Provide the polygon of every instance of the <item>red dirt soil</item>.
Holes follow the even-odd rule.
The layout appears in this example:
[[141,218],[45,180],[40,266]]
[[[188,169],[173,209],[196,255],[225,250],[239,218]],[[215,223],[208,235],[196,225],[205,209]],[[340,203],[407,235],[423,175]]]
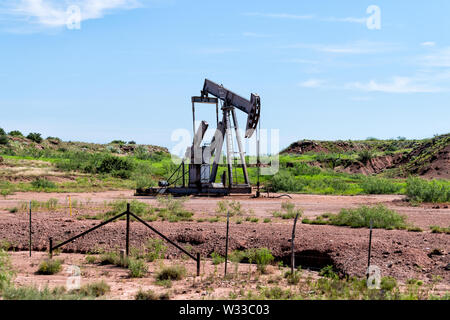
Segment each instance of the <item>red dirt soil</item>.
[[[373,230],[372,263],[380,267],[383,276],[389,275],[401,280],[416,278],[428,281],[437,275],[441,276],[445,284],[450,288],[449,253],[449,235],[420,232]],[[364,276],[367,265],[368,243],[369,230],[330,226],[319,226],[298,224],[296,234],[295,249],[298,263],[304,267],[320,268],[331,263],[343,274]],[[410,207],[403,202],[401,196],[361,196],[353,197],[298,195],[292,195],[292,201],[299,207],[304,208],[306,217],[313,217],[326,212],[338,212],[341,208],[356,207],[363,204],[383,203],[408,216],[408,221],[427,230],[429,225],[438,225],[445,227],[450,226],[450,209],[433,209],[428,206]],[[289,261],[292,220],[282,222],[230,224],[230,250],[263,247],[269,248],[278,260]],[[158,230],[180,244],[192,246],[192,252],[200,252],[203,257],[215,251],[223,254],[225,245],[225,223],[193,222],[170,223],[157,221],[150,224]],[[44,250],[48,249],[48,238],[53,236],[54,244],[69,238],[99,223],[92,220],[87,221],[69,217],[68,212],[39,212],[33,216],[33,250]],[[99,248],[123,248],[125,243],[125,222],[119,221],[105,226],[65,246],[63,252],[86,252]],[[26,214],[11,214],[7,212],[0,214],[0,239],[5,239],[12,243],[16,249],[28,250],[28,219]],[[267,198],[251,199],[247,196],[228,197],[240,201],[244,210],[252,209],[257,217],[272,217],[271,211],[278,210],[285,199],[271,199]],[[186,204],[186,208],[196,212],[196,217],[214,217],[218,199],[210,198],[191,198]],[[0,208],[9,208],[26,199],[37,199],[41,201],[53,197],[64,199],[68,195],[60,194],[44,194],[18,193],[0,201]],[[80,200],[90,198],[93,203],[120,198],[134,199],[129,191],[87,194],[72,194],[72,198]],[[131,246],[140,246],[150,237],[156,237],[153,232],[137,222],[131,222]],[[181,255],[176,248],[169,246],[168,258]],[[441,250],[444,255],[429,255],[435,249]],[[156,199],[145,198],[145,202],[156,204]]]

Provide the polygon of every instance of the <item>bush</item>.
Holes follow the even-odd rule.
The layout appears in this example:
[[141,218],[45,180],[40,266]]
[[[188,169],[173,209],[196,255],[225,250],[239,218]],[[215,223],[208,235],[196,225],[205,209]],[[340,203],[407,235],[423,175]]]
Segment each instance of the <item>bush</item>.
[[174,266],[164,267],[157,273],[156,278],[158,281],[171,280],[182,280],[186,273],[186,270],[184,266],[176,265]]
[[37,178],[37,179],[31,182],[31,184],[34,188],[39,189],[52,188],[56,188],[56,184],[52,182],[45,178]]
[[97,170],[100,173],[106,173],[111,174],[114,176],[126,179],[129,178],[134,167],[133,163],[127,158],[122,158],[114,156],[108,155],[102,161]]
[[0,135],[0,145],[7,145],[9,141],[8,137],[5,135]]
[[271,178],[269,185],[271,192],[298,192],[302,191],[305,186],[306,185],[297,180],[290,171],[280,171]]
[[166,251],[167,251],[167,246],[164,245],[164,241],[160,239],[150,239],[147,241],[146,248],[146,252],[145,257],[148,262],[152,262],[157,259],[164,259]]
[[8,253],[2,249],[0,249],[0,293],[4,290],[2,289],[9,287],[13,278],[14,274],[12,267],[12,266]]
[[122,140],[114,140],[110,143],[113,144],[125,145],[126,143],[126,142]]
[[86,296],[99,297],[104,295],[109,292],[110,292],[110,287],[106,282],[102,280],[103,281],[96,282],[82,286],[79,291],[79,293]]
[[272,255],[270,250],[266,248],[261,248],[257,249],[249,249],[247,252],[247,259],[248,257],[250,263],[252,262],[256,262],[257,266],[257,270],[261,272],[261,273],[265,273],[267,265],[273,261],[274,259],[273,255]]
[[365,227],[370,227],[370,222],[372,219],[374,228],[395,229],[405,229],[406,227],[405,217],[390,209],[381,204],[371,207],[365,206],[355,209],[342,209],[340,213],[336,215],[330,215],[329,223],[333,225],[344,226],[348,226],[356,228]]
[[140,278],[144,277],[147,273],[148,271],[148,267],[144,260],[138,259],[130,259],[128,264],[128,268],[130,272],[130,277],[135,278]]
[[389,276],[387,277],[383,277],[381,280],[380,288],[385,291],[391,291],[397,287],[397,282],[395,278]]
[[224,262],[225,262],[225,261],[224,257],[223,257],[217,253],[215,252],[214,251],[211,255],[213,265],[218,265]]
[[399,191],[401,187],[387,179],[382,178],[370,177],[369,177],[364,179],[362,183],[360,185],[366,194],[391,194],[399,192]]
[[334,270],[333,266],[329,265],[320,270],[319,274],[320,276],[332,279],[337,279],[339,278],[337,274],[334,271]]
[[303,213],[302,209],[295,209],[295,204],[294,204],[290,202],[283,202],[281,206],[281,212],[276,211],[272,213],[274,217],[280,217],[283,219],[294,219],[298,213],[300,218],[301,217]]
[[440,202],[450,202],[450,182],[446,181],[440,180],[427,181],[423,179],[415,177],[411,177],[407,180],[406,193],[410,200],[421,203],[422,202],[431,202],[435,203]]
[[42,138],[40,133],[29,133],[27,137],[29,139],[37,143],[41,143],[43,140],[43,138]]
[[12,130],[14,131],[10,131],[8,134],[8,135],[16,137],[23,137],[23,135],[20,131],[16,130]]
[[135,300],[159,300],[159,296],[153,291],[152,290],[142,291],[142,289],[140,289],[135,296]]
[[0,135],[6,135],[6,133],[3,128],[0,128]]
[[374,154],[369,150],[363,150],[358,152],[358,161],[363,162],[361,163],[366,164],[374,158]]
[[62,266],[61,268],[62,261],[58,259],[46,259],[40,263],[37,273],[43,275],[52,275],[57,273],[61,271]]

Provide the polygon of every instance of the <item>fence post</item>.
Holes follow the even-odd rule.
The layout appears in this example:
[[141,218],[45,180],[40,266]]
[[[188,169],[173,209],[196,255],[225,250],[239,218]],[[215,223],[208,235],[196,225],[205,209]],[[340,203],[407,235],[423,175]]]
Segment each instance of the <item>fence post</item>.
[[197,264],[197,276],[200,276],[200,261],[201,263],[200,258],[200,253],[197,253],[197,260],[196,258],[197,262],[196,260]]
[[51,237],[49,237],[49,253],[51,259],[53,256],[53,238]]
[[226,278],[227,272],[227,267],[228,253],[229,235],[229,210],[227,213],[227,220],[226,233],[226,237],[225,254],[225,267],[224,274]]
[[368,268],[370,268],[371,258],[371,254],[372,238],[373,222],[372,218],[370,221],[370,227],[369,240],[368,257]]
[[29,207],[29,255],[31,258],[32,254],[32,215],[31,202],[30,200]]
[[292,277],[294,274],[295,264],[295,260],[294,243],[296,226],[299,214],[300,213],[297,213],[295,218],[293,227],[291,243],[291,273]]
[[127,207],[126,222],[126,255],[128,258],[129,254],[129,238],[130,220],[130,203],[127,203]]

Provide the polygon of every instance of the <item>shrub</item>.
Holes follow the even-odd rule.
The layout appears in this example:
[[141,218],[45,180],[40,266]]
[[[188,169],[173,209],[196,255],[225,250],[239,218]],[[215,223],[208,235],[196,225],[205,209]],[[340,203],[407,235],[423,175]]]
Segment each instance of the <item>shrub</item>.
[[52,188],[56,188],[56,184],[52,182],[45,178],[36,178],[35,180],[31,182],[31,184],[34,188],[39,189]]
[[128,268],[130,272],[130,277],[135,278],[140,278],[144,277],[147,273],[148,271],[148,267],[144,260],[138,259],[130,259],[128,264]]
[[142,289],[140,289],[135,296],[135,300],[159,300],[159,296],[153,291],[152,290],[142,291]]
[[269,183],[270,190],[274,192],[284,191],[285,192],[297,192],[302,191],[305,185],[296,179],[290,171],[280,171],[272,177]]
[[224,257],[223,257],[217,253],[215,252],[214,251],[211,255],[213,265],[218,265],[224,262],[225,262],[225,261]]
[[20,131],[16,130],[12,130],[14,131],[10,131],[8,134],[8,135],[16,137],[23,137],[23,135]]
[[356,228],[366,227],[370,227],[370,222],[372,219],[374,228],[395,229],[406,229],[406,220],[405,216],[401,215],[381,204],[371,207],[365,206],[355,209],[342,209],[340,213],[336,215],[330,215],[329,223],[333,225],[344,226],[348,226]]
[[360,185],[366,194],[390,194],[397,193],[400,189],[401,187],[387,179],[382,178],[370,177],[369,177],[364,179],[362,183]]
[[171,280],[182,280],[186,273],[186,270],[184,266],[176,265],[174,266],[164,267],[156,274],[156,278],[158,281]]
[[79,293],[86,296],[99,297],[104,295],[109,292],[110,292],[110,287],[106,282],[102,280],[103,281],[96,282],[82,286],[79,291]]
[[117,177],[126,179],[129,178],[134,167],[133,163],[127,158],[122,158],[114,156],[108,155],[101,162],[97,170],[100,173],[107,173]]
[[391,291],[397,287],[397,282],[395,278],[388,276],[387,277],[383,277],[381,280],[380,288],[385,291]]
[[273,261],[274,259],[273,255],[272,255],[270,250],[266,248],[260,248],[258,249],[249,249],[247,252],[247,258],[248,258],[250,262],[256,262],[257,266],[257,270],[261,272],[261,273],[265,273],[267,265]]
[[43,140],[43,138],[42,138],[40,133],[29,133],[27,136],[27,138],[37,143],[41,143]]
[[90,264],[94,264],[97,260],[98,259],[94,256],[89,254],[85,257],[86,263]]
[[40,263],[37,273],[43,275],[52,275],[57,273],[61,271],[61,267],[62,261],[58,259],[46,259]]
[[283,219],[294,219],[298,213],[299,217],[301,217],[303,213],[302,209],[295,209],[295,204],[292,203],[287,201],[288,202],[283,202],[281,206],[281,212],[277,211],[273,212],[273,216],[276,217],[280,217]]
[[125,145],[126,143],[126,142],[122,140],[114,140],[110,143],[113,144]]
[[295,285],[299,283],[301,276],[301,271],[294,270],[294,273],[290,272],[292,271],[287,271],[284,276],[287,280],[288,284],[293,285]]
[[167,246],[164,245],[164,241],[160,239],[150,239],[147,241],[146,248],[146,252],[145,257],[148,262],[152,262],[157,259],[164,259],[165,254],[167,250]]
[[410,200],[421,203],[422,202],[431,202],[435,203],[440,202],[450,202],[450,182],[439,180],[427,181],[423,179],[415,177],[411,177],[407,180],[406,193]]
[[369,150],[363,150],[358,152],[358,161],[363,162],[361,163],[366,164],[374,158],[374,154]]
[[10,258],[7,252],[2,249],[0,249],[0,293],[1,293],[3,289],[9,286],[14,275]]
[[0,135],[0,145],[7,145],[9,141],[8,137],[5,135]]
[[3,128],[0,128],[0,135],[6,135],[6,133]]
[[337,274],[334,271],[333,266],[329,265],[320,270],[319,275],[323,277],[333,279],[337,279],[339,278]]

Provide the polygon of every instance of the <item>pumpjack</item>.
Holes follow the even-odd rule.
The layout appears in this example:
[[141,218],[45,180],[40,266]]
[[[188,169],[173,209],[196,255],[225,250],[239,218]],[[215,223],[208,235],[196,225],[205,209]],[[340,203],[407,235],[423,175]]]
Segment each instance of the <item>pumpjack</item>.
[[[247,121],[245,133],[245,138],[251,138],[257,128],[260,118],[261,104],[259,95],[252,93],[249,100],[206,78],[200,96],[191,97],[192,106],[194,139],[192,146],[187,148],[180,165],[167,180],[159,181],[159,188],[137,189],[135,195],[140,196],[147,195],[151,196],[169,194],[176,196],[195,195],[211,195],[222,196],[236,193],[249,195],[252,191],[249,179],[243,146],[236,113],[237,109],[247,114]],[[202,142],[209,125],[206,121],[201,121],[197,129],[195,127],[195,107],[196,103],[215,104],[217,128],[211,142],[202,146]],[[238,185],[237,178],[233,174],[233,162],[234,156],[232,132],[234,128],[237,143],[244,183]],[[227,170],[223,172],[219,183],[215,181],[222,158],[222,151],[224,140],[226,145],[226,162]],[[219,102],[221,106],[222,118],[219,122]],[[186,170],[189,176],[186,177]]]

